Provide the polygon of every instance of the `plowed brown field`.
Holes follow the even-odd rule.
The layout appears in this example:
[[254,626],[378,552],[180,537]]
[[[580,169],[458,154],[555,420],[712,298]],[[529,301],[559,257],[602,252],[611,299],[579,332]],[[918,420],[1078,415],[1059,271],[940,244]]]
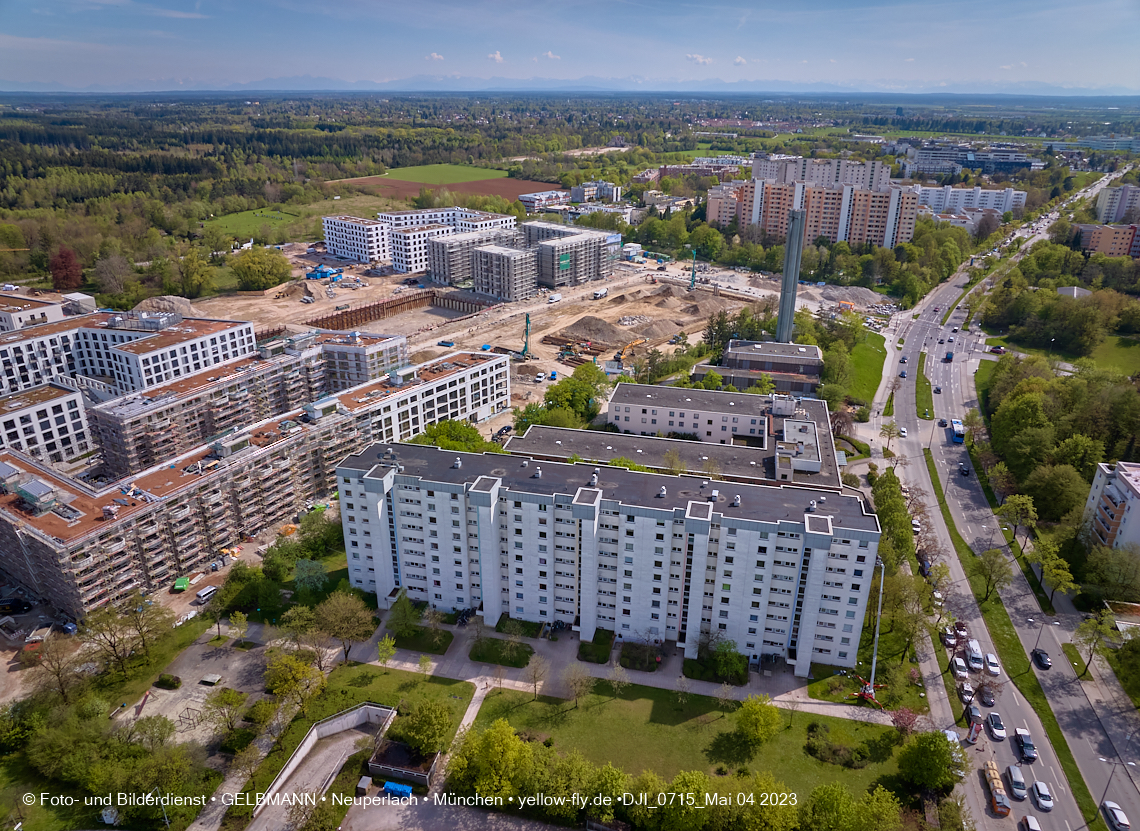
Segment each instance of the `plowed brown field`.
[[422,187],[437,190],[445,188],[453,193],[462,193],[501,196],[509,200],[514,200],[521,194],[542,191],[563,189],[549,183],[508,178],[491,179],[443,185],[430,185],[393,179],[383,176],[372,176],[344,180],[340,180],[366,189],[376,195],[394,199],[401,199],[418,196]]

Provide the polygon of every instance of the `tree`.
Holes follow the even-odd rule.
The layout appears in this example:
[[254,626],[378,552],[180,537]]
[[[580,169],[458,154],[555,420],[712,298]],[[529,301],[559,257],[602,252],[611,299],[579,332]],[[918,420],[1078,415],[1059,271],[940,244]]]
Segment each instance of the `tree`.
[[992,213],[985,213],[978,222],[975,229],[974,236],[975,241],[980,244],[997,231],[1000,226],[1000,219]]
[[167,632],[173,627],[175,616],[168,608],[161,603],[150,600],[137,593],[128,600],[123,613],[123,619],[137,638],[138,642],[147,658],[150,658],[149,647],[158,637]]
[[682,460],[679,452],[674,449],[669,449],[662,455],[663,467],[670,473],[674,475],[680,475],[686,471],[686,465]]
[[767,693],[759,695],[749,695],[743,702],[737,719],[738,729],[743,735],[749,744],[758,745],[770,740],[779,732],[781,721],[779,711]]
[[1088,650],[1088,655],[1085,660],[1086,666],[1082,676],[1087,674],[1088,668],[1095,654],[1103,652],[1107,644],[1114,636],[1115,621],[1111,612],[1105,609],[1098,612],[1095,616],[1083,621],[1074,632],[1073,641],[1076,646]]
[[389,635],[385,634],[377,643],[378,655],[378,660],[381,665],[386,667],[388,663],[394,656],[396,651],[395,640]]
[[942,732],[935,731],[916,734],[898,754],[898,770],[903,780],[920,790],[947,791],[963,778],[965,772],[969,767],[961,746],[950,742]]
[[424,615],[424,620],[428,629],[431,633],[431,639],[434,645],[438,648],[442,643],[446,635],[446,631],[442,629],[443,615],[440,611],[434,608],[429,608]]
[[189,298],[197,298],[212,291],[214,287],[214,269],[205,263],[196,247],[191,247],[183,257],[179,265],[181,277],[180,284],[181,296]]
[[1098,587],[1109,600],[1140,601],[1140,548],[1131,543],[1118,548],[1096,545],[1091,549],[1086,566],[1086,575],[1089,581]]
[[350,592],[337,590],[315,608],[314,613],[318,629],[341,643],[346,663],[349,658],[349,649],[352,642],[368,640],[376,628],[374,615],[361,598]]
[[998,463],[987,472],[987,477],[991,487],[999,499],[999,504],[1003,503],[1008,496],[1016,492],[1017,486],[1017,481],[1004,461]]
[[550,666],[549,662],[540,654],[534,652],[523,672],[523,679],[533,687],[534,696],[533,700],[537,700],[539,686],[540,686],[549,674]]
[[900,707],[890,713],[891,722],[902,736],[905,738],[911,735],[914,731],[917,725],[918,719],[918,714],[909,708],[905,707]]
[[984,430],[985,426],[984,420],[976,408],[969,408],[963,416],[963,425],[967,432],[967,436],[972,444],[976,441],[978,435]]
[[580,663],[575,662],[568,665],[562,673],[562,679],[575,702],[576,709],[580,698],[589,694],[593,688],[596,680]]
[[202,718],[220,730],[233,731],[236,727],[244,708],[247,696],[239,691],[228,688],[217,688],[209,694],[202,706]]
[[165,747],[167,743],[174,735],[176,731],[176,725],[168,717],[160,715],[152,715],[139,718],[134,724],[134,733],[138,738],[140,742],[149,752],[154,753],[160,748]]
[[681,706],[685,705],[692,689],[692,682],[687,676],[681,675],[676,682],[676,694],[678,702]]
[[295,564],[294,584],[298,592],[310,594],[316,594],[323,590],[328,580],[327,573],[321,563],[307,559],[298,559]]
[[75,253],[71,248],[61,245],[56,254],[50,259],[49,268],[52,278],[53,289],[58,292],[65,292],[72,291],[80,287],[83,281],[83,272],[82,267]]
[[406,638],[412,636],[416,632],[420,618],[420,613],[412,604],[408,598],[405,589],[401,589],[399,594],[392,606],[387,619],[387,628],[400,638]]
[[46,689],[58,694],[65,705],[70,703],[71,694],[81,682],[82,677],[78,669],[80,662],[78,652],[69,640],[50,633],[41,644],[36,654],[37,659],[33,672],[35,684],[39,689]]
[[124,290],[127,279],[134,274],[134,269],[125,257],[117,253],[112,253],[96,262],[94,270],[95,280],[101,290],[107,294],[119,294]]
[[272,658],[266,669],[265,675],[266,689],[280,698],[297,706],[304,714],[311,699],[325,687],[326,681],[325,676],[316,667],[305,662],[294,654],[282,653]]
[[287,827],[292,831],[335,831],[339,826],[334,800],[323,798],[319,792],[307,793],[296,793],[298,798],[289,805],[287,812]]
[[403,740],[421,755],[430,756],[443,750],[448,734],[451,729],[451,713],[448,707],[441,702],[424,699],[416,703],[408,713],[400,718],[400,734]]
[[253,777],[261,763],[261,750],[256,744],[251,743],[235,755],[231,763],[231,769],[239,772],[244,778],[249,779]]
[[893,439],[898,438],[901,434],[899,426],[894,421],[890,421],[883,424],[880,429],[879,433],[880,437],[886,439],[886,450],[890,451],[890,444]]
[[1074,579],[1068,562],[1058,554],[1056,545],[1050,540],[1038,539],[1030,555],[1031,560],[1040,564],[1042,580],[1050,590],[1050,603],[1058,590],[1065,594],[1080,587]]
[[137,636],[134,631],[115,609],[109,606],[104,606],[89,613],[84,623],[82,637],[85,643],[89,645],[108,662],[116,664],[125,676],[127,670],[127,661],[137,642]]
[[317,627],[312,607],[301,605],[296,605],[287,610],[282,617],[281,622],[282,629],[297,648],[301,648],[305,641],[305,637]]
[[1012,524],[1016,537],[1016,529],[1022,525],[1026,530],[1026,535],[1022,542],[1023,547],[1028,537],[1029,531],[1036,526],[1038,519],[1038,513],[1032,498],[1023,494],[1015,494],[1008,497],[995,513]]
[[736,708],[737,702],[733,688],[728,682],[723,682],[717,690],[714,696],[719,707],[727,712]]
[[432,672],[432,661],[429,655],[424,654],[420,656],[417,665],[417,671],[426,678]]
[[260,291],[280,284],[291,278],[291,268],[287,259],[276,249],[254,248],[245,251],[231,260],[230,265],[238,281],[239,290]]
[[230,614],[230,625],[234,632],[239,644],[244,642],[249,626],[248,618],[242,611],[235,611]]
[[522,640],[523,628],[520,621],[513,619],[508,619],[502,628],[507,637],[501,646],[501,654],[508,660],[513,660],[518,655],[522,648]]
[[1042,465],[1035,468],[1025,480],[1023,488],[1025,494],[1032,498],[1039,511],[1041,519],[1048,521],[1057,521],[1085,502],[1089,489],[1089,484],[1074,467],[1067,464],[1058,465]]
[[985,586],[985,595],[982,602],[988,601],[995,590],[999,591],[1012,583],[1013,575],[1012,569],[1004,553],[1000,549],[994,548],[985,551],[981,554],[977,562],[977,572],[983,579]]
[[614,694],[615,698],[621,697],[622,693],[631,683],[628,672],[620,663],[615,663],[612,668],[608,677],[608,681]]

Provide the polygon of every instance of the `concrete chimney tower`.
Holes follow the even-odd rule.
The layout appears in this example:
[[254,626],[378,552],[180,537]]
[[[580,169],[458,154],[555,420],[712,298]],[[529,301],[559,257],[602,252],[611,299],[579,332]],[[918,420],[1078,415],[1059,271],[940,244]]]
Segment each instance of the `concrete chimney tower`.
[[796,292],[800,271],[806,223],[806,212],[802,210],[790,210],[789,215],[788,231],[785,247],[785,256],[776,334],[776,341],[782,343],[792,343],[794,317],[796,309]]

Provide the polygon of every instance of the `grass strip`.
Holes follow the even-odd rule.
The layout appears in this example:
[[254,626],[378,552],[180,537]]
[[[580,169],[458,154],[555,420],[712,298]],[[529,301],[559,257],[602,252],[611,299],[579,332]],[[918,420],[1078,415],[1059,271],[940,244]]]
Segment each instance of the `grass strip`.
[[1140,710],[1140,677],[1135,673],[1126,672],[1120,662],[1118,650],[1110,649],[1105,652],[1105,658],[1119,681],[1122,687],[1136,708]]
[[956,553],[965,572],[1000,660],[1010,678],[1039,717],[1071,788],[1083,817],[1089,828],[1105,829],[1097,807],[1037,678],[1005,608],[997,594],[992,595],[990,601],[981,602],[985,594],[982,578],[977,574],[974,554],[959,534],[945,498],[930,448],[925,448],[924,453],[934,492]]
[[853,348],[850,355],[851,371],[851,381],[848,391],[850,397],[863,406],[872,402],[881,380],[886,356],[885,339],[883,335],[867,331],[864,336]]
[[931,382],[924,372],[926,353],[920,352],[918,358],[916,385],[916,414],[919,419],[933,420],[933,395]]
[[892,391],[889,396],[883,410],[883,417],[890,417],[894,415],[894,392]]
[[1080,654],[1076,646],[1070,643],[1062,643],[1062,650],[1069,661],[1078,677],[1084,677],[1087,671],[1087,665],[1085,659]]

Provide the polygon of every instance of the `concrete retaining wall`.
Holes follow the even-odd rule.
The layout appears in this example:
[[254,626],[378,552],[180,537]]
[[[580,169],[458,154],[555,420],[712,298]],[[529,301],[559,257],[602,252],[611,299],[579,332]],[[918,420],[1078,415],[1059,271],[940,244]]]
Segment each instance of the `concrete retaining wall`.
[[379,733],[383,733],[397,714],[393,708],[366,702],[317,722],[310,729],[266,791],[264,801],[254,809],[253,815],[257,816],[269,803],[271,796],[279,791],[305,759],[307,755],[320,739],[369,723],[380,724]]

